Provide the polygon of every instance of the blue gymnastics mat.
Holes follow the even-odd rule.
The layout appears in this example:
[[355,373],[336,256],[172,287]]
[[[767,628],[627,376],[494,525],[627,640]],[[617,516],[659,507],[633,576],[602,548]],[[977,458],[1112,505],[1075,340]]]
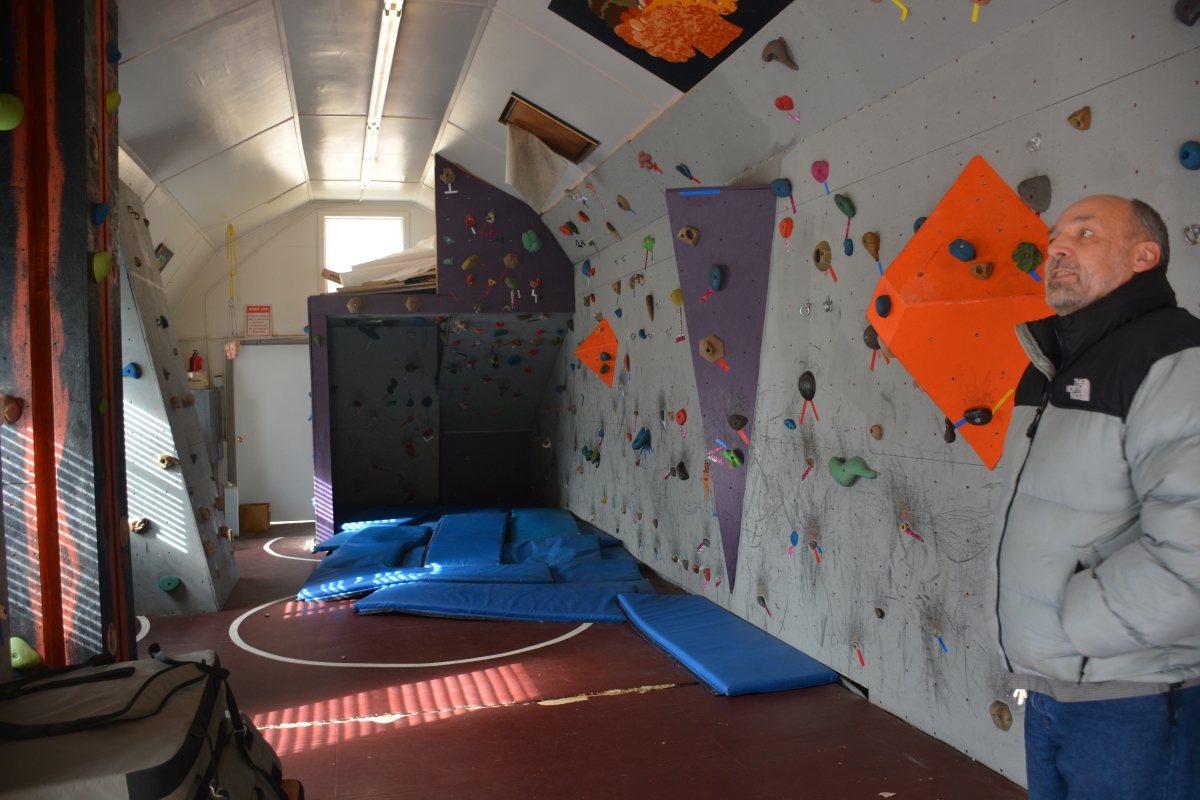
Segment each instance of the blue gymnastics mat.
[[452,566],[481,565],[495,565],[501,563],[501,556],[508,520],[508,513],[503,511],[450,514],[444,516],[436,529],[425,556],[425,565]]
[[307,601],[330,601],[360,596],[384,587],[413,583],[464,583],[553,584],[553,574],[547,564],[531,563],[530,564],[445,567],[398,567],[391,569],[348,567],[315,570],[297,594],[297,599]]
[[701,596],[640,594],[621,594],[617,601],[631,624],[652,643],[691,673],[712,692],[728,696],[795,689],[838,682],[838,673]]
[[624,623],[625,617],[617,603],[618,595],[634,596],[638,593],[655,591],[647,581],[589,584],[499,584],[413,583],[383,588],[356,602],[353,608],[360,613],[402,613],[427,616],[474,619]]
[[325,552],[332,553],[352,540],[359,542],[381,542],[393,540],[413,540],[418,547],[428,544],[432,531],[432,527],[423,525],[381,524],[372,526],[346,530],[314,545],[311,552]]

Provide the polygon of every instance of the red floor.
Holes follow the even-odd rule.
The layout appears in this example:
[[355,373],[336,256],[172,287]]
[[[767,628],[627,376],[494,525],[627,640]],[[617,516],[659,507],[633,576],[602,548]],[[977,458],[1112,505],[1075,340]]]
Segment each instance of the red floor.
[[[625,625],[550,623],[488,622],[353,614],[351,602],[308,604],[282,599],[293,595],[316,562],[277,558],[262,547],[280,533],[289,534],[270,546],[275,553],[301,559],[312,528],[277,526],[270,537],[244,538],[235,544],[241,579],[223,613],[153,619],[141,649],[156,641],[170,654],[210,648],[218,651],[242,710],[251,715],[280,754],[286,775],[303,781],[308,798],[722,798],[875,798],[892,791],[898,799],[1025,798],[1025,792],[995,773],[838,686],[733,698],[715,697]],[[236,646],[229,626],[253,608],[270,603],[242,620],[237,633],[248,646],[281,657],[324,664],[316,665],[274,660]],[[343,664],[424,664],[443,662],[441,666],[369,667]]]

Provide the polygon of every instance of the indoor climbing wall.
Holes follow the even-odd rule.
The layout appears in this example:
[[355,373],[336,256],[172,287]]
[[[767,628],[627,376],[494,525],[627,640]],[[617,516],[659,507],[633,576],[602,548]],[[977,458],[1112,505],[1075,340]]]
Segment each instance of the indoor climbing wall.
[[148,230],[139,220],[145,214],[137,194],[121,183],[120,205],[127,217],[121,226],[122,320],[122,377],[125,419],[125,449],[135,612],[147,616],[219,611],[239,578],[232,546],[192,394],[188,391],[185,355],[180,355]]
[[332,461],[333,497],[337,504],[431,504],[437,502],[439,406],[436,384],[438,351],[437,324],[433,317],[343,318],[328,321],[330,457]]
[[[940,28],[930,19],[894,20],[891,40],[876,25],[863,32],[850,21],[821,36],[787,32],[785,14],[759,35],[756,46],[784,34],[801,68],[798,74],[740,53],[590,175],[579,199],[566,198],[545,215],[552,229],[588,213],[592,236],[556,234],[576,263],[575,327],[551,378],[534,431],[553,445],[534,449],[534,476],[544,500],[569,508],[625,541],[630,551],[668,578],[707,596],[822,661],[859,685],[874,703],[1023,783],[1023,710],[1010,700],[1006,674],[987,637],[982,602],[987,542],[1002,491],[1004,461],[993,471],[959,429],[950,443],[944,423],[954,409],[901,363],[863,340],[881,278],[913,238],[917,219],[929,217],[978,154],[1011,189],[1038,175],[1049,179],[1050,198],[1032,198],[1048,223],[1081,196],[1104,192],[1143,198],[1163,214],[1173,239],[1170,276],[1182,305],[1195,310],[1200,282],[1197,253],[1183,232],[1200,221],[1195,176],[1179,163],[1179,146],[1200,133],[1178,108],[1196,92],[1195,31],[1176,22],[1167,4],[1112,6],[1103,14],[1070,3],[1024,8],[1024,18],[977,37],[1005,6],[983,6],[979,28],[912,44]],[[681,459],[701,464],[706,452],[693,431],[686,438],[665,413],[684,408],[695,418],[698,377],[685,343],[675,344],[680,321],[668,293],[681,286],[674,256],[683,247],[665,217],[665,191],[698,186],[675,167],[682,164],[706,186],[791,181],[793,192],[777,201],[770,275],[735,590],[713,589],[722,560],[713,504],[694,471],[686,483],[667,471]],[[631,369],[618,371],[611,390],[572,356],[598,322],[608,319]],[[871,36],[887,54],[888,73],[830,69],[817,57],[833,38],[850,45]],[[609,287],[644,267],[643,291],[655,294],[655,317]],[[1016,267],[1007,244],[962,266],[989,260],[995,270]],[[639,452],[624,437],[648,426],[654,451]],[[789,93],[804,123],[793,123],[771,100]],[[995,702],[1007,703],[1014,720],[1008,731],[992,721]],[[861,90],[864,73],[875,79],[855,111],[838,105]],[[611,220],[623,238],[604,240],[596,218]],[[1068,118],[1089,106],[1091,125],[1082,130]],[[940,226],[949,243],[975,235]],[[799,380],[808,371],[810,404],[806,410]],[[637,213],[614,211],[619,193]],[[653,261],[641,245],[646,235],[654,237]],[[792,123],[800,136],[780,135]]]

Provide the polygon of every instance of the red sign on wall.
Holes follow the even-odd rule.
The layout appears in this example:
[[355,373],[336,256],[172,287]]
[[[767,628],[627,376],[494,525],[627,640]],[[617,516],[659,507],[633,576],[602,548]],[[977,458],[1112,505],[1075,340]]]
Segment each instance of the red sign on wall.
[[271,323],[271,305],[247,305],[246,310],[245,338],[251,339],[272,337]]

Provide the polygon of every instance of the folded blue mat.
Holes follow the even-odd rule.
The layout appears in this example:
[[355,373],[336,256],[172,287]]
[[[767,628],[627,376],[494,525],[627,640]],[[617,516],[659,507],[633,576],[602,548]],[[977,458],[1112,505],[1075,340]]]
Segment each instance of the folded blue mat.
[[553,564],[562,562],[601,558],[601,549],[596,535],[574,534],[562,536],[550,537],[503,545],[502,563],[523,563],[534,561]]
[[498,511],[503,509],[492,506],[458,504],[454,505],[411,506],[375,506],[347,515],[339,525],[339,530],[346,531],[380,524],[423,524],[436,525],[444,515],[451,513],[470,513],[488,511]]
[[561,584],[572,583],[622,582],[635,582],[643,579],[636,560],[612,559],[588,559],[590,560],[570,561],[548,565],[555,583]]
[[427,545],[432,534],[432,528],[428,526],[394,525],[381,525],[346,530],[314,545],[311,551],[332,553],[351,540],[359,542],[376,542],[410,540],[417,546]]
[[508,541],[513,543],[558,536],[579,534],[579,530],[574,517],[570,512],[562,509],[538,508],[512,509]]
[[838,674],[824,665],[703,597],[695,595],[626,594],[618,599],[619,605],[635,628],[654,644],[691,673],[714,693],[732,696],[758,692],[781,691],[837,682]]
[[425,557],[426,565],[453,566],[495,564],[501,563],[501,555],[508,518],[507,512],[477,512],[473,513],[449,514],[443,517],[434,534]]
[[326,601],[364,595],[382,587],[418,582],[433,583],[460,583],[552,584],[553,578],[549,566],[544,564],[523,564],[456,567],[398,568],[387,570],[365,570],[354,567],[315,571],[298,593],[298,599],[309,601]]
[[383,541],[359,541],[352,539],[324,558],[310,575],[297,594],[298,599],[309,600],[334,599],[362,594],[387,583],[380,577],[399,567],[407,553],[417,547],[417,540],[410,538],[403,538]]
[[601,584],[499,584],[409,583],[381,589],[355,603],[354,608],[360,613],[403,613],[427,616],[475,619],[582,622],[623,622],[625,618],[617,603],[617,595],[654,591],[647,581]]

